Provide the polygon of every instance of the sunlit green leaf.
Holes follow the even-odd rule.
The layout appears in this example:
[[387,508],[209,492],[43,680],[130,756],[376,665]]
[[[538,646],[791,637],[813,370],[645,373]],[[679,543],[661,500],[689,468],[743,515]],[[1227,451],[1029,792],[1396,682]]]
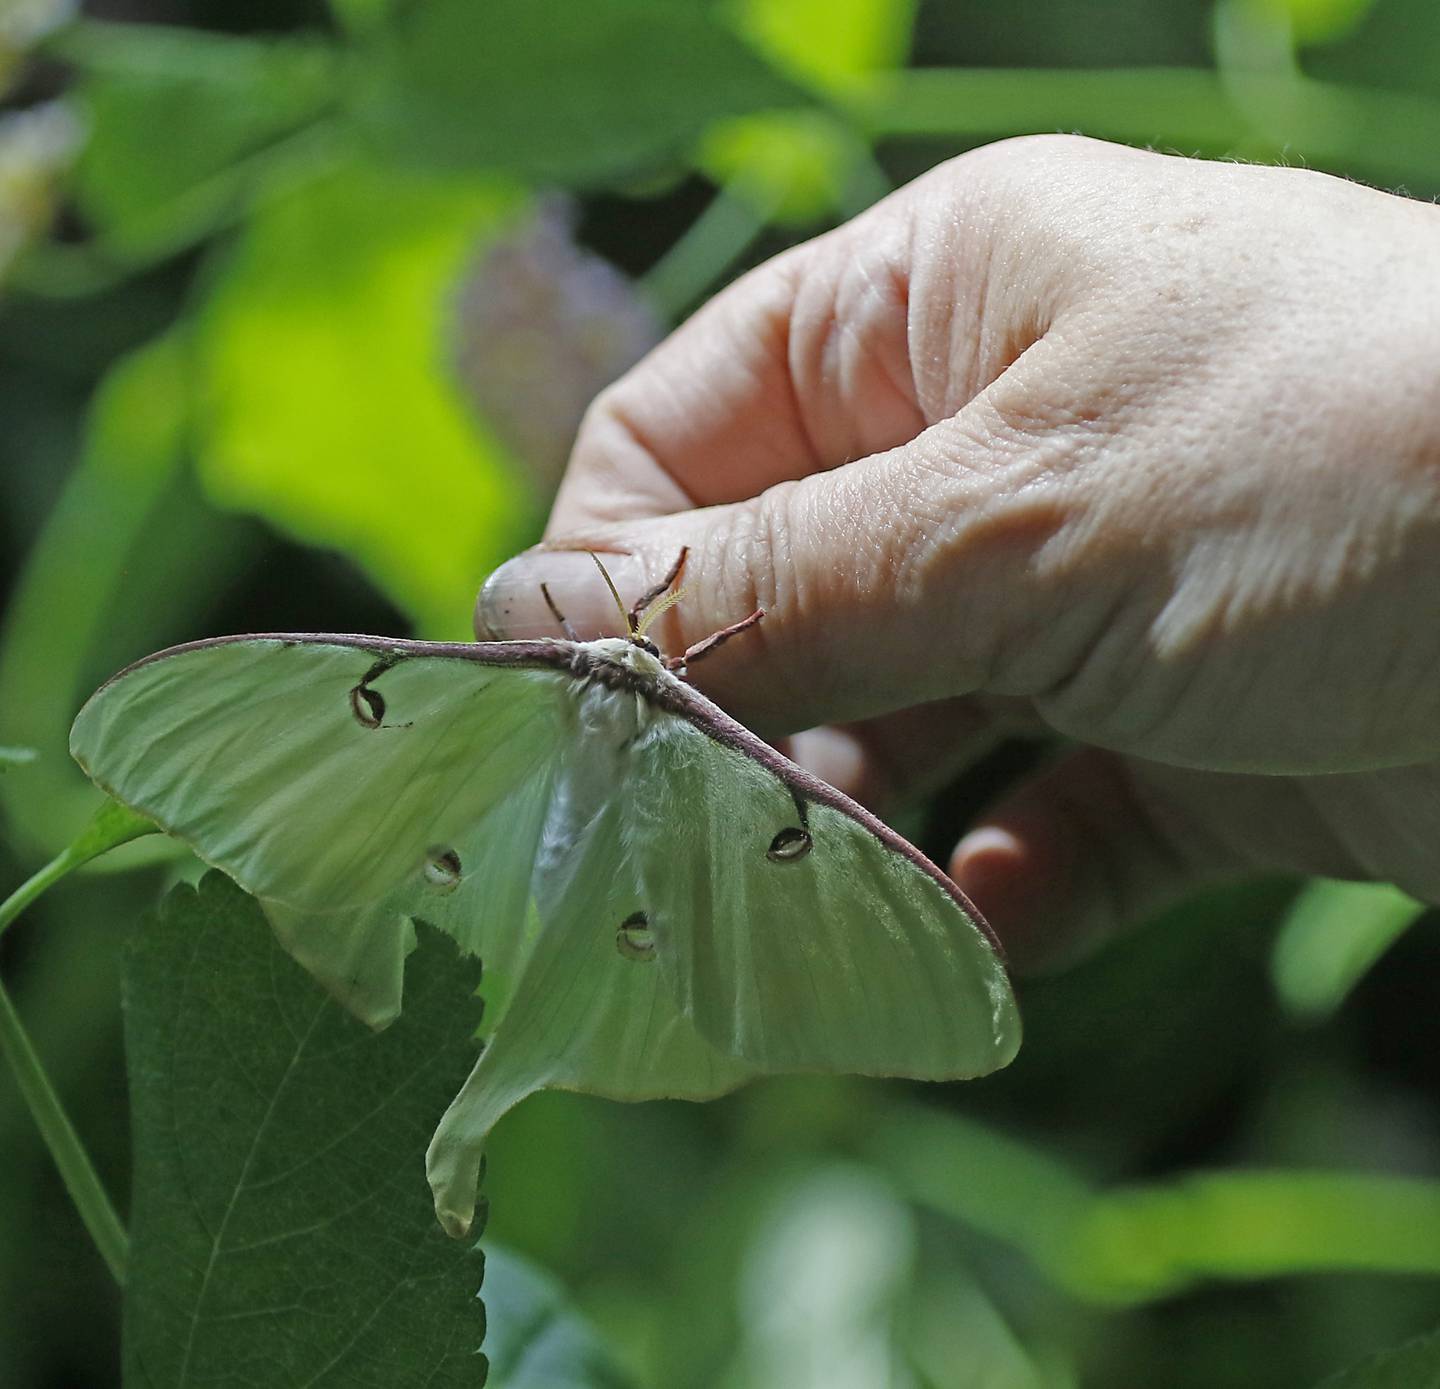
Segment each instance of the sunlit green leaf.
[[1381,1352],[1349,1370],[1325,1380],[1320,1389],[1440,1389],[1440,1331],[1415,1339],[1402,1346]]
[[472,1244],[447,1240],[434,1221],[423,1156],[434,1122],[473,1064],[478,967],[465,967],[449,944],[427,931],[408,963],[405,1015],[380,1035],[365,1030],[279,949],[257,905],[218,873],[194,889],[178,888],[132,942],[125,965],[125,1006],[135,1165],[125,1337],[126,1383],[160,1389],[224,1382],[282,1388],[475,1389],[483,1382],[480,1262]]
[[286,139],[315,120],[335,99],[334,57],[327,46],[313,41],[248,38],[145,25],[92,25],[68,35],[60,51],[83,70],[80,92],[90,130],[90,141],[79,166],[76,191],[82,210],[101,229],[108,250],[141,255],[186,244],[233,216],[276,176],[277,161],[293,152]]
[[305,542],[335,548],[355,561],[432,636],[464,637],[476,586],[490,568],[524,541],[538,505],[502,449],[483,435],[448,369],[450,326],[459,274],[474,251],[525,207],[524,198],[509,186],[388,174],[349,167],[267,206],[255,217],[217,284],[203,323],[201,357],[204,415],[198,465],[209,495],[226,506],[252,511]]
[[[716,181],[729,185],[782,222],[808,222],[845,203],[848,189],[870,157],[866,143],[835,114],[817,108],[813,111],[742,116],[717,124],[707,135],[701,151],[701,165]],[[777,67],[824,94],[844,95],[864,85],[869,77],[904,65],[914,24],[915,0],[735,0],[725,7],[738,30]],[[877,185],[874,197],[888,190]]]
[[830,113],[818,109],[811,111],[783,112],[736,118],[715,124],[702,141],[699,164],[711,177],[770,217],[782,222],[801,223],[817,219],[842,204],[858,158],[868,157],[868,149],[856,134]]
[[917,0],[732,0],[725,6],[740,31],[779,66],[825,90],[842,91],[873,72],[903,66],[909,53]]
[[734,34],[697,7],[656,0],[549,0],[543,5],[530,0],[434,0],[405,15],[384,63],[358,97],[363,116],[387,149],[417,160],[476,168],[505,168],[543,180],[592,184],[635,173],[682,154],[710,122],[721,117],[802,103],[805,97]]
[[486,1353],[491,1365],[486,1389],[624,1389],[630,1382],[623,1376],[593,1329],[568,1302],[564,1290],[538,1267],[508,1249],[487,1248],[483,1295],[487,1314]]
[[1280,13],[1288,22],[1296,40],[1301,43],[1327,43],[1342,38],[1357,27],[1375,6],[1375,0],[1254,0],[1260,4]]
[[1316,1019],[1332,1014],[1381,955],[1427,910],[1426,906],[1390,885],[1319,880],[1309,885],[1290,908],[1276,938],[1271,969],[1278,994],[1288,1010],[1297,1017]]

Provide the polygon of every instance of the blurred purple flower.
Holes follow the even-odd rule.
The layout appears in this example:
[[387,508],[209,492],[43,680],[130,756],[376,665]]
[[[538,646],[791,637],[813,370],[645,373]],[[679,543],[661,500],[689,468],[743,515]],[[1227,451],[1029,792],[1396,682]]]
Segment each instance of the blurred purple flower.
[[564,200],[545,200],[521,226],[485,247],[461,282],[455,318],[454,360],[465,390],[486,423],[527,469],[539,491],[548,496],[558,483],[586,406],[596,393],[640,359],[663,335],[663,325],[624,273],[574,241],[572,209]]

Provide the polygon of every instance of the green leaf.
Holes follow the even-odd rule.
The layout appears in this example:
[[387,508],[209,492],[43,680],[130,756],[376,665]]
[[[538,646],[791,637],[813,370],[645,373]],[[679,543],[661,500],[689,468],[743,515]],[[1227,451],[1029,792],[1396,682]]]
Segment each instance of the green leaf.
[[94,811],[95,791],[68,757],[69,726],[77,706],[97,677],[92,664],[113,620],[113,607],[146,529],[173,486],[182,463],[190,407],[189,370],[183,339],[173,334],[124,357],[105,377],[91,406],[83,454],[33,546],[11,598],[0,639],[0,714],[6,739],[35,747],[42,757],[5,778],[4,793],[8,815],[25,838],[56,853]]
[[358,39],[364,39],[381,32],[390,19],[396,7],[397,0],[329,0],[329,8],[337,23],[349,34]]
[[473,594],[485,573],[527,538],[539,506],[500,446],[484,435],[444,365],[458,278],[468,259],[527,204],[513,187],[493,182],[402,176],[352,166],[269,204],[253,218],[216,288],[202,325],[200,348],[204,412],[199,449],[200,478],[213,501],[255,513],[305,542],[338,549],[355,560],[429,635],[467,638]]
[[76,193],[82,211],[101,228],[108,250],[133,257],[161,253],[194,241],[235,216],[275,175],[275,156],[289,154],[286,139],[317,119],[335,100],[334,55],[327,45],[311,41],[244,38],[162,26],[87,24],[53,46],[85,73],[79,89],[92,136],[78,168]]
[[737,27],[759,50],[785,70],[825,90],[843,92],[877,71],[904,67],[909,52],[917,0],[733,0],[729,7]]
[[806,103],[801,91],[767,65],[753,49],[701,9],[660,0],[550,0],[542,5],[530,0],[434,0],[405,16],[386,55],[357,96],[359,112],[386,147],[408,159],[473,168],[504,168],[541,180],[590,185],[641,172],[682,154],[715,118]]
[[1391,885],[1317,880],[1306,887],[1295,900],[1278,930],[1272,960],[1272,972],[1277,992],[1288,1011],[1299,1019],[1318,1020],[1331,1015],[1379,958],[1428,908]]
[[1288,21],[1295,39],[1299,43],[1329,43],[1343,38],[1361,25],[1375,6],[1375,0],[1257,0],[1262,7],[1278,13]]
[[564,1290],[537,1266],[510,1250],[492,1247],[487,1250],[484,1294],[488,1321],[486,1348],[491,1371],[487,1389],[624,1389],[630,1381],[616,1368],[610,1355],[589,1323],[569,1304]]
[[0,747],[0,772],[13,767],[29,764],[37,758],[38,754],[33,748],[19,747]]
[[405,1014],[378,1036],[355,1021],[278,948],[256,904],[217,872],[195,889],[179,888],[141,929],[127,953],[124,992],[135,1167],[125,1335],[125,1383],[155,1389],[218,1383],[346,1389],[478,1388],[484,1381],[479,1257],[471,1245],[448,1240],[435,1224],[423,1157],[431,1129],[473,1064],[478,966],[463,965],[449,942],[426,930],[408,963]]
[[[789,223],[809,222],[844,204],[854,184],[873,181],[865,138],[828,110],[818,109],[744,116],[721,122],[708,132],[701,149],[701,166],[719,183],[730,185],[768,215]],[[736,28],[776,67],[821,94],[842,97],[866,88],[874,74],[905,67],[915,19],[915,0],[735,0],[727,6]],[[868,202],[890,190],[878,184],[870,188]]]
[[869,156],[864,138],[829,113],[816,109],[741,117],[717,123],[702,141],[698,162],[709,176],[742,197],[768,218],[795,225],[810,222],[842,204],[863,156]]
[[1440,1389],[1440,1332],[1434,1332],[1373,1356],[1344,1372],[1326,1379],[1320,1389]]
[[1167,1297],[1203,1279],[1246,1281],[1327,1271],[1362,1270],[1412,1276],[1440,1274],[1440,1182],[1380,1173],[1284,1169],[1195,1172],[1160,1182],[1127,1184],[1103,1191],[1043,1152],[969,1119],[913,1107],[899,1108],[876,1128],[866,1150],[912,1199],[1021,1250],[1059,1286],[1080,1299],[1097,1304],[1132,1305]]

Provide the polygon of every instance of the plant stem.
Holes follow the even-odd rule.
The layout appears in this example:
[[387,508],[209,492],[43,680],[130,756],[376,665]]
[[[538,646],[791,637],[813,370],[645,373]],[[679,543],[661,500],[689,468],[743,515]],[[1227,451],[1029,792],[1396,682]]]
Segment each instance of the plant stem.
[[[6,990],[0,985],[0,1050],[11,1068],[22,1095],[86,1227],[117,1283],[124,1287],[128,1237],[92,1163],[66,1113]],[[0,904],[0,934],[37,897],[76,868],[112,847],[157,830],[155,825],[114,802],[107,802],[90,824],[69,846]]]
[[642,290],[665,317],[675,321],[705,295],[754,242],[766,226],[768,214],[756,206],[756,200],[723,186],[694,223],[640,281]]
[[118,1285],[124,1287],[128,1237],[92,1163],[52,1087],[7,992],[0,985],[0,1046],[32,1115],[84,1223]]
[[0,935],[4,932],[23,911],[49,888],[66,876],[79,864],[74,861],[75,844],[72,843],[13,892],[0,906]]
[[158,831],[158,826],[116,802],[107,800],[84,830],[58,855],[12,893],[0,906],[0,935],[36,899],[71,872],[108,850],[135,839]]
[[1092,136],[1177,148],[1180,152],[1219,155],[1240,151],[1258,159],[1296,154],[1329,167],[1362,169],[1399,178],[1440,179],[1440,154],[1433,136],[1440,108],[1433,97],[1272,72],[1220,73],[1208,68],[1154,68],[1128,69],[912,69],[880,76],[848,102],[851,117],[870,139],[933,138],[970,143],[1007,135],[1079,129]]

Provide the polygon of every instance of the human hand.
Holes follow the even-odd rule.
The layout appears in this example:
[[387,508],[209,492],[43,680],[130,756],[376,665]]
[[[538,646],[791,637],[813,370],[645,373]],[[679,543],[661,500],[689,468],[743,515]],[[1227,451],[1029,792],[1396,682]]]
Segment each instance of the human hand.
[[[546,540],[604,551],[623,593],[643,590],[689,545],[689,596],[667,615],[663,646],[675,652],[762,605],[765,622],[693,671],[694,683],[767,737],[829,723],[792,741],[796,759],[872,803],[929,785],[1010,727],[1051,729],[1083,746],[994,807],[956,849],[950,868],[1024,965],[1062,956],[1203,880],[1267,868],[1386,880],[1440,903],[1440,211],[1309,171],[1195,162],[1064,136],[989,145],[941,166],[853,221],[762,266],[719,295],[591,406],[552,514]],[[556,630],[537,587],[546,578],[581,632],[613,629],[613,608],[586,556],[530,551],[491,576],[476,614],[481,635],[515,637]]]

